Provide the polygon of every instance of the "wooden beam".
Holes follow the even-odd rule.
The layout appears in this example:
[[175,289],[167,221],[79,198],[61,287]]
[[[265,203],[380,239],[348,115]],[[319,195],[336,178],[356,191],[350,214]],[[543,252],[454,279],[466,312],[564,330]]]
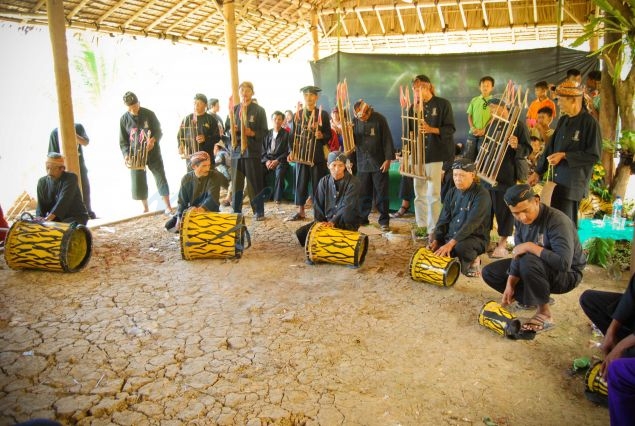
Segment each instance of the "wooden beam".
[[153,22],[144,29],[145,31],[149,31],[151,30],[163,21],[168,18],[172,15],[186,3],[190,0],[181,0],[171,8],[165,13],[156,18]]
[[[425,33],[426,29],[425,22],[422,15],[421,9],[422,8],[418,7],[416,9],[420,26],[421,28],[422,33]],[[385,34],[385,31],[384,32]]]
[[[240,101],[238,87],[239,83],[238,64],[236,36],[235,13],[235,9],[234,0],[225,0],[223,3],[223,15],[225,23],[225,31],[226,47],[229,61],[231,89],[234,105],[239,105]],[[229,111],[229,114],[234,114],[234,111]],[[236,143],[236,141],[232,141],[232,145]]]
[[468,24],[466,19],[466,15],[462,4],[461,4],[460,0],[457,0],[457,2],[462,20],[463,24],[463,27],[466,31],[468,28]]
[[81,192],[81,185],[79,161],[74,123],[73,107],[71,91],[71,83],[68,62],[68,55],[66,39],[66,30],[63,0],[47,0],[47,10],[49,25],[49,32],[52,48],[58,103],[59,121],[60,119],[59,134],[61,141],[61,152],[66,158],[66,170],[76,174]]
[[73,19],[76,14],[87,4],[89,0],[82,0],[82,1],[78,3],[76,7],[71,11],[67,17],[68,21],[69,20]]
[[[398,19],[402,35],[403,34],[405,34],[405,28],[402,16],[401,15],[400,9],[396,8],[395,9]],[[407,42],[407,39],[404,40]]]
[[317,11],[314,7],[311,11],[311,29],[310,27],[312,37],[313,45],[313,59],[316,63],[319,59],[319,42],[317,29],[318,23],[318,18]]
[[[102,24],[107,18],[124,4],[126,3],[126,0],[121,0],[118,2],[95,21],[98,26]],[[126,26],[124,23],[124,27]]]
[[360,12],[356,10],[355,12],[365,35],[367,36],[368,35],[368,31],[366,27],[365,23],[361,15],[361,12]]
[[386,33],[386,30],[384,24],[379,10],[378,9],[374,9],[375,12],[383,35],[387,34]]
[[[143,14],[152,7],[154,6],[157,1],[158,0],[151,0],[143,7],[133,14],[128,20],[124,22],[123,27],[124,28],[126,28],[130,26],[137,18]],[[119,3],[123,3],[128,0],[123,0],[123,1]]]

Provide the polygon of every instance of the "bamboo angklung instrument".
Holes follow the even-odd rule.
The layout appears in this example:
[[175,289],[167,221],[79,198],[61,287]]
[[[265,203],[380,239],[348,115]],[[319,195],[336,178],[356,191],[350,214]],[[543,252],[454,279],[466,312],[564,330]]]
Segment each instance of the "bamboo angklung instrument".
[[522,111],[527,105],[528,90],[525,91],[524,96],[521,87],[516,88],[513,82],[509,81],[501,98],[501,102],[505,105],[498,104],[487,126],[482,144],[478,151],[475,163],[478,177],[493,186],[497,186],[497,179],[500,168],[504,160],[509,144],[509,139],[513,134],[517,126]]
[[411,104],[409,88],[400,86],[400,101],[402,132],[401,140],[402,144],[402,152],[400,166],[400,174],[406,176],[426,180],[428,179],[425,167],[425,134],[419,131],[423,123],[424,117],[424,104],[421,95],[413,92],[414,103]]
[[348,155],[355,151],[355,145],[352,126],[352,118],[350,102],[346,79],[342,82],[337,84],[336,95],[336,104],[339,112],[342,129],[342,134],[344,153]]

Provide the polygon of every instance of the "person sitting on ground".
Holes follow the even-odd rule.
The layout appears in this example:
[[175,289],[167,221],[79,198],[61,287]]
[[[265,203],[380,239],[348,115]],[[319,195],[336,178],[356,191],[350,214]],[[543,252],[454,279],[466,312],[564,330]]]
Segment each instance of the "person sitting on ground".
[[509,188],[505,194],[504,199],[515,219],[515,246],[512,252],[513,258],[508,258],[493,262],[483,268],[482,277],[486,284],[502,294],[502,305],[510,305],[516,300],[521,304],[538,307],[533,317],[522,325],[522,329],[537,332],[549,330],[555,326],[550,308],[550,294],[564,294],[574,289],[581,281],[586,261],[574,223],[564,213],[541,203],[539,198],[527,184],[519,184]]
[[223,139],[215,144],[214,149],[214,161],[216,170],[220,172],[227,180],[227,185],[221,187],[225,187],[227,191],[226,197],[221,202],[223,206],[230,206],[231,202],[232,189],[231,174],[231,154],[227,150],[226,146]]
[[346,168],[347,156],[343,153],[334,151],[328,154],[327,162],[330,174],[324,177],[319,181],[313,205],[314,215],[314,221],[299,228],[296,232],[300,244],[304,247],[310,227],[316,222],[324,222],[329,226],[346,230],[357,231],[362,220],[359,210],[360,186],[359,180],[348,172]]
[[467,276],[471,277],[478,276],[480,265],[479,255],[485,252],[489,241],[491,202],[488,191],[480,184],[476,175],[474,163],[465,158],[458,158],[452,165],[453,178],[455,186],[448,191],[439,217],[436,225],[434,239],[428,247],[438,256],[458,257],[461,263],[461,271]]
[[608,399],[610,422],[611,426],[627,426],[632,425],[635,417],[635,358],[622,358],[614,361],[608,369],[608,374],[607,381],[609,390]]
[[190,208],[195,212],[219,212],[219,206],[220,186],[227,184],[227,179],[219,172],[211,168],[211,159],[208,153],[204,151],[197,151],[190,158],[190,162],[192,170],[183,176],[178,196],[178,206],[175,215],[168,220],[165,225],[166,229],[171,232],[177,232],[180,230],[182,217],[185,211]]
[[67,223],[76,222],[85,225],[89,219],[88,213],[82,199],[81,191],[79,187],[77,174],[66,172],[65,159],[60,153],[50,152],[47,157],[46,164],[47,175],[39,179],[37,186],[37,200],[36,215],[46,221],[66,222]]
[[635,358],[635,274],[631,278],[625,293],[621,293],[593,290],[585,290],[580,297],[580,304],[584,312],[596,327],[605,335],[600,348],[604,355],[601,371],[604,375],[608,366],[615,360],[622,357]]

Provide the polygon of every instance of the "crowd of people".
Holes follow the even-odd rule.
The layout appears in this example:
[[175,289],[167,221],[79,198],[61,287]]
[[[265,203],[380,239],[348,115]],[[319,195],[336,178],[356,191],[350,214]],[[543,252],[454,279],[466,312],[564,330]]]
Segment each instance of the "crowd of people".
[[[246,194],[256,221],[265,220],[265,201],[283,202],[287,174],[293,172],[294,213],[287,221],[307,220],[307,202],[312,200],[313,222],[300,226],[296,233],[301,245],[315,220],[337,228],[355,231],[368,223],[373,206],[378,210],[378,225],[383,232],[390,232],[390,219],[404,217],[414,205],[415,225],[426,230],[428,247],[438,256],[458,257],[464,275],[481,278],[490,287],[501,293],[501,303],[536,310],[521,329],[533,332],[545,332],[555,327],[551,295],[572,291],[581,281],[586,261],[577,233],[579,201],[586,195],[593,165],[599,161],[602,147],[597,115],[600,108],[599,71],[590,72],[584,89],[579,71],[570,69],[565,80],[556,85],[541,81],[535,84],[535,97],[524,118],[513,123],[513,131],[505,134],[503,127],[511,125],[510,100],[496,93],[495,79],[487,75],[479,80],[480,94],[471,100],[467,110],[469,131],[464,140],[456,141],[453,108],[447,99],[437,96],[433,82],[423,73],[412,79],[414,102],[404,123],[404,134],[420,134],[425,152],[425,178],[402,176],[400,186],[401,209],[390,215],[388,175],[391,163],[398,154],[386,118],[362,99],[354,103],[352,114],[332,108],[330,113],[318,103],[321,89],[312,85],[301,88],[304,102],[296,111],[274,111],[268,119],[264,108],[256,103],[253,83],[245,81],[239,85],[240,102],[231,109],[226,121],[218,115],[218,101],[199,93],[194,96],[194,112],[183,118],[177,137],[178,153],[184,158],[187,171],[180,183],[176,210],[170,205],[170,192],[164,169],[160,141],[163,135],[159,121],[152,111],[141,106],[137,95],[128,91],[122,98],[127,111],[120,118],[120,148],[126,166],[138,160],[140,148],[144,150],[144,167],[130,167],[132,198],[142,202],[144,212],[148,211],[148,190],[146,168],[151,171],[170,218],[166,224],[168,231],[179,232],[182,216],[188,208],[203,212],[219,212],[221,206],[230,206],[233,213],[241,213]],[[90,187],[81,149],[90,141],[82,124],[75,124],[80,161],[81,191],[75,174],[66,172],[56,129],[52,132],[46,162],[47,175],[39,180],[37,214],[42,220],[85,223],[96,216],[91,207]],[[631,356],[635,348],[635,283],[632,279],[624,296],[589,290],[580,297],[583,310],[605,335],[602,347],[609,379],[613,360]],[[506,148],[500,162],[496,182],[480,179],[478,167],[490,140],[504,136]],[[533,187],[545,179],[556,183],[549,205],[543,203]],[[490,257],[497,259],[481,269],[481,256],[487,251],[491,233],[495,228],[499,240]],[[353,134],[354,149],[346,151],[342,140],[346,130]],[[620,366],[619,374],[626,375],[633,384],[633,367]],[[508,238],[515,239],[510,258]],[[415,105],[420,105],[420,114],[415,114]],[[226,196],[221,199],[221,188],[225,188]]]

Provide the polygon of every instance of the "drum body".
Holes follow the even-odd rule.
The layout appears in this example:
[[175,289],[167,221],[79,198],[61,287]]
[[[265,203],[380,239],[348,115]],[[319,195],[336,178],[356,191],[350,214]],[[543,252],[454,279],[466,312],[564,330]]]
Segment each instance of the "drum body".
[[419,281],[444,287],[450,287],[456,282],[460,274],[460,263],[457,258],[443,257],[434,255],[434,253],[425,247],[420,247],[413,255],[410,261],[409,267],[411,278],[416,281]]
[[317,222],[310,227],[305,246],[306,255],[308,260],[315,263],[328,263],[346,265],[354,267],[358,267],[363,264],[368,248],[368,236],[355,231],[351,231],[327,226],[321,222]]
[[479,324],[505,337],[516,337],[520,333],[521,323],[515,316],[496,301],[490,301],[484,304],[479,314],[478,320]]
[[189,260],[207,258],[240,258],[245,247],[244,242],[247,231],[244,222],[244,218],[242,214],[206,212],[195,212],[190,209],[183,214],[180,238],[182,259]]
[[5,241],[5,258],[7,265],[13,269],[32,269],[48,271],[69,272],[75,272],[85,267],[90,258],[92,249],[92,236],[89,230],[84,225],[55,222],[45,222],[41,223],[28,220],[18,220],[11,227]]
[[608,397],[608,387],[607,383],[604,378],[600,374],[600,370],[602,365],[602,361],[596,363],[590,368],[588,370],[585,376],[585,387],[587,391],[594,392]]

